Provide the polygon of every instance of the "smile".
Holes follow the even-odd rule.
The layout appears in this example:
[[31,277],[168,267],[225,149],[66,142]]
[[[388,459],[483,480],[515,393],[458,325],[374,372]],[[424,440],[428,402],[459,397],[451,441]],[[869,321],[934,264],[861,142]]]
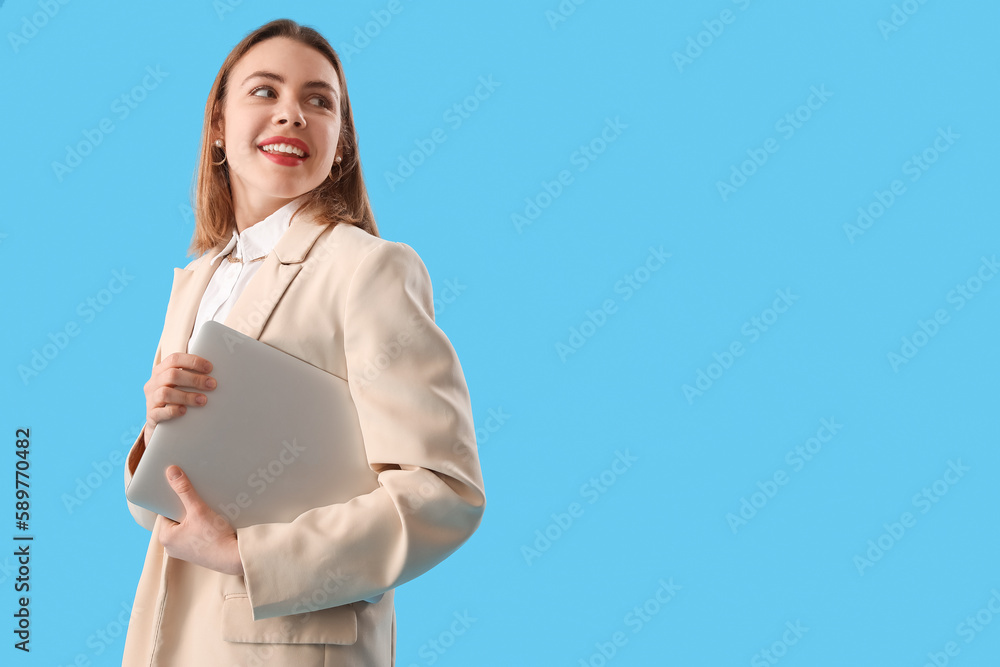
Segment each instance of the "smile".
[[301,158],[307,157],[306,152],[299,148],[288,144],[278,143],[264,145],[259,147],[263,152],[279,155],[295,156]]

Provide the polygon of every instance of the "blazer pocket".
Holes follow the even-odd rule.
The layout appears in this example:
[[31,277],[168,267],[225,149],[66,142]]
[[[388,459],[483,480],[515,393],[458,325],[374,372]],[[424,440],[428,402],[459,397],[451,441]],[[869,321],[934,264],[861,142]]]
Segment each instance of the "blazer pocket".
[[311,612],[253,620],[252,609],[248,596],[244,594],[226,594],[222,609],[222,637],[224,641],[245,643],[312,644],[354,644],[357,640],[357,614],[349,604]]

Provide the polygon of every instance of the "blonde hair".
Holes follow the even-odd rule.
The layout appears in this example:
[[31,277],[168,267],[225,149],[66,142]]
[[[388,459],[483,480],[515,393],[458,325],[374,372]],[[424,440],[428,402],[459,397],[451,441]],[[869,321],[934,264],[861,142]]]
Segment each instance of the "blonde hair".
[[315,49],[328,59],[337,73],[341,93],[340,104],[341,127],[338,145],[342,159],[339,164],[335,163],[329,178],[311,192],[298,213],[312,216],[318,224],[352,224],[375,236],[379,235],[360,165],[357,138],[345,77],[339,56],[319,32],[288,19],[279,19],[270,22],[251,32],[233,48],[222,65],[211,88],[206,105],[197,170],[192,188],[193,207],[195,214],[195,230],[188,254],[199,255],[231,237],[235,222],[228,163],[212,166],[223,159],[225,151],[211,142],[213,121],[222,116],[229,75],[239,60],[256,44],[275,37],[290,38]]

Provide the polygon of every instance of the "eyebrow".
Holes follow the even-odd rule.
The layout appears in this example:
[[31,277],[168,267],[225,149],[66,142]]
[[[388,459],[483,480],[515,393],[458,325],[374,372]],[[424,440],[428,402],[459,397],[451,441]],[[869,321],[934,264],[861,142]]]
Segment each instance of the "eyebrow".
[[[308,81],[304,84],[304,88],[308,88],[321,89],[326,91],[333,96],[335,100],[339,102],[339,97],[335,88],[325,81],[318,80]],[[269,79],[284,84],[286,80],[281,75],[271,72],[261,70],[253,73],[246,77],[241,85],[245,85],[250,80],[257,77]]]

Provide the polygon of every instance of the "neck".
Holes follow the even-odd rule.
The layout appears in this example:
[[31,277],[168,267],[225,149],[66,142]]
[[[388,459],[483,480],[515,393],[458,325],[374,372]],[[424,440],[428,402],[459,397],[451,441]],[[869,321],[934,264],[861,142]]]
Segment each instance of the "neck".
[[240,233],[266,218],[282,207],[295,199],[297,197],[287,198],[260,196],[251,198],[245,197],[234,197],[234,209],[237,231]]

